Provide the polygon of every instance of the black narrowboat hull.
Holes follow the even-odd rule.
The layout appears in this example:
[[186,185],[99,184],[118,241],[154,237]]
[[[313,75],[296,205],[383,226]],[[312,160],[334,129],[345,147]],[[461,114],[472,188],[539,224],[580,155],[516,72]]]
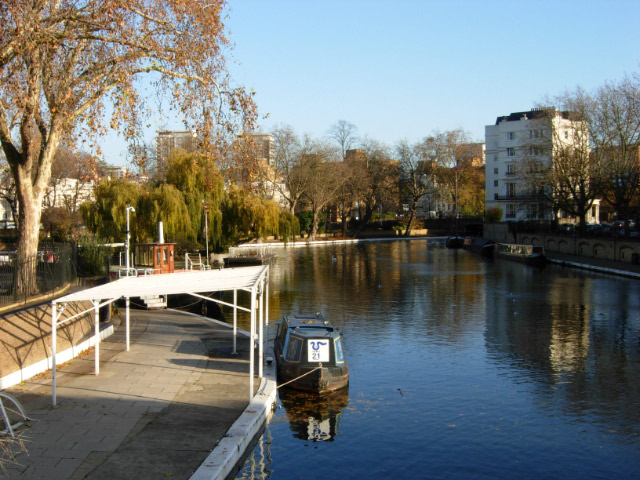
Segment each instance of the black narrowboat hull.
[[312,366],[288,365],[283,365],[279,364],[277,370],[280,385],[289,382],[286,386],[299,390],[309,392],[324,393],[338,390],[347,386],[349,382],[349,370],[347,365],[322,367]]
[[464,237],[458,236],[449,236],[451,237],[447,237],[445,244],[447,248],[454,249],[458,249],[463,247],[464,243]]

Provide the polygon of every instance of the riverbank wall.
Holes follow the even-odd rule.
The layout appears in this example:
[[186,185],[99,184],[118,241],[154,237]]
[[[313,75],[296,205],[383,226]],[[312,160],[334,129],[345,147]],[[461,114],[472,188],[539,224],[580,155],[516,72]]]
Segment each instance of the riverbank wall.
[[[0,389],[9,388],[50,369],[52,365],[51,346],[51,303],[45,302],[5,313],[0,316]],[[84,311],[86,313],[60,326],[57,331],[57,363],[61,364],[75,358],[94,346],[94,312],[91,302],[85,302],[75,305],[69,305],[63,312],[59,320],[61,324],[65,319]],[[113,334],[114,326],[110,323],[103,323],[100,333],[102,340]]]
[[507,224],[484,224],[484,237],[499,243],[515,243],[530,244],[544,247],[545,252],[571,255],[588,259],[602,260],[633,264],[640,264],[640,239],[585,237],[538,233],[522,233],[511,231]]

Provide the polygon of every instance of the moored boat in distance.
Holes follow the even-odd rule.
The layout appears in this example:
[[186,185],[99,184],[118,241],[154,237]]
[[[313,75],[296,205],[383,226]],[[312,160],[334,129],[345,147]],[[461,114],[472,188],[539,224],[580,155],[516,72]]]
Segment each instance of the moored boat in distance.
[[284,316],[279,324],[274,346],[279,383],[300,390],[321,393],[334,391],[347,386],[349,381],[349,369],[344,357],[341,333],[319,314],[313,315],[298,315]]
[[495,254],[500,257],[525,263],[535,265],[540,265],[545,264],[546,260],[543,247],[541,246],[528,245],[524,244],[514,244],[498,243],[495,248]]
[[464,243],[464,237],[455,235],[456,236],[451,236],[447,237],[445,244],[447,248],[456,249],[462,248]]
[[492,240],[487,239],[479,237],[470,240],[468,247],[464,246],[472,252],[483,255],[489,257],[493,256],[495,244]]

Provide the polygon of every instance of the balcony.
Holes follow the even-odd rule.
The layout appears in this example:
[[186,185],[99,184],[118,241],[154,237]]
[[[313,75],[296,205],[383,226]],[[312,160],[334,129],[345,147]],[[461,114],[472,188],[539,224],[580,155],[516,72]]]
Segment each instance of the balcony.
[[545,202],[545,196],[538,194],[526,193],[528,194],[523,193],[521,194],[510,194],[504,195],[494,194],[494,200],[502,201],[521,202],[532,202],[541,203]]

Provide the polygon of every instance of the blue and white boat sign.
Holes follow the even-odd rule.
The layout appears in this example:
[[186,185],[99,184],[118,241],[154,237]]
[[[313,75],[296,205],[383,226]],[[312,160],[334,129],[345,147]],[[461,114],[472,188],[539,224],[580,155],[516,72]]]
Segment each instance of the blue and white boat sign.
[[329,340],[308,340],[307,350],[308,352],[308,362],[329,362]]

